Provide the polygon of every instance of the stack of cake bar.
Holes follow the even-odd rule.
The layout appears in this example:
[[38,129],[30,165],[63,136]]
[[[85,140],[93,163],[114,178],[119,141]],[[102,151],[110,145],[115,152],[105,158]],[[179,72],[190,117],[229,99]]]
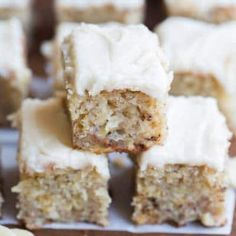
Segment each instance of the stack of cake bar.
[[84,221],[106,226],[109,222],[108,210],[111,200],[108,191],[109,171],[107,154],[111,152],[126,152],[133,155],[136,168],[136,189],[132,203],[134,210],[132,218],[135,224],[160,224],[164,222],[173,222],[179,225],[198,220],[205,226],[222,226],[226,223],[225,207],[227,184],[225,176],[225,164],[227,160],[231,134],[227,127],[224,116],[220,113],[215,99],[200,97],[170,97],[168,93],[172,80],[172,73],[160,48],[157,35],[151,32],[144,25],[121,25],[117,24],[97,25],[83,23],[78,25],[62,40],[61,49],[63,55],[60,67],[63,72],[60,77],[66,96],[58,96],[45,101],[26,99],[16,117],[16,121],[21,131],[18,156],[20,173],[20,183],[12,189],[19,194],[19,211],[18,218],[24,222],[28,228],[39,228],[49,222],[73,222]]
[[[55,6],[59,25],[48,55],[52,68],[56,91],[64,91],[47,100],[24,99],[28,93],[31,74],[26,64],[24,36],[20,20],[13,19],[0,21],[0,54],[5,56],[0,57],[0,124],[7,124],[7,116],[19,109],[15,116],[14,123],[20,130],[18,158],[20,177],[19,183],[12,190],[18,194],[18,218],[30,229],[41,228],[44,224],[52,222],[79,222],[83,221],[105,226],[109,224],[109,206],[112,200],[108,192],[110,175],[108,163],[108,154],[114,152],[124,152],[131,155],[136,169],[136,183],[133,199],[130,203],[133,207],[132,221],[136,224],[161,224],[165,222],[172,222],[180,226],[199,220],[204,226],[223,226],[227,221],[225,213],[226,192],[228,188],[226,166],[231,136],[226,120],[221,111],[225,114],[230,127],[236,127],[236,107],[232,101],[236,98],[235,74],[236,62],[235,56],[236,28],[235,22],[216,25],[178,17],[169,18],[157,28],[157,33],[153,33],[143,25],[124,25],[120,23],[139,23],[143,18],[144,0],[113,0],[73,1],[57,0]],[[205,5],[201,4],[205,11],[195,3],[192,17],[214,22],[225,21],[230,14],[211,14],[214,4]],[[172,11],[174,1],[166,1],[169,13],[175,15],[184,14],[180,7],[195,1],[179,1],[181,3]],[[121,22],[96,25],[88,22],[101,23],[111,21]],[[169,92],[173,95],[180,97],[169,96]]]
[[62,46],[64,57],[64,76],[66,99],[58,97],[43,101],[29,99],[25,100],[16,120],[21,130],[19,149],[20,182],[13,190],[19,194],[19,206],[20,210],[18,218],[24,221],[29,228],[36,228],[47,222],[54,221],[86,221],[104,225],[108,224],[108,208],[111,201],[108,192],[109,169],[106,154],[115,151],[124,151],[132,153],[139,153],[154,145],[163,143],[166,136],[166,104],[172,75],[169,71],[163,55],[159,47],[157,36],[142,25],[133,26],[126,26],[115,24],[101,26],[86,24],[81,24],[67,37]]

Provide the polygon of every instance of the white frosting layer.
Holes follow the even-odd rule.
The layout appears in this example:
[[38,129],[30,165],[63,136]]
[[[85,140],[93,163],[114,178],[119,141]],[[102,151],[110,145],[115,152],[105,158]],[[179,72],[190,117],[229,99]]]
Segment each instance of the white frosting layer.
[[[82,24],[73,31],[73,32],[63,45],[62,49],[64,53],[64,61],[72,60],[76,67],[72,68],[66,64],[65,70],[70,73],[73,68],[75,79],[74,83],[78,94],[83,96],[87,90],[90,95],[95,95],[104,90],[109,91],[117,89],[129,89],[135,91],[140,91],[158,99],[166,99],[172,79],[172,73],[168,71],[168,66],[160,48],[157,36],[151,32],[143,25],[131,25],[127,26],[116,24],[100,25]],[[72,47],[73,55],[73,59],[68,53],[69,47]]]
[[0,0],[0,8],[24,8],[28,6],[30,4],[31,0]]
[[106,5],[112,5],[118,8],[123,9],[127,9],[138,8],[143,6],[145,2],[144,0],[76,0],[78,1],[72,0],[57,0],[57,3],[59,6],[74,7],[83,9],[91,7],[102,7]]
[[63,67],[61,61],[61,45],[65,38],[66,37],[71,33],[72,33],[73,29],[79,25],[78,23],[66,22],[59,24],[59,27],[58,25],[54,44],[54,54],[52,60],[54,60],[54,62],[53,62],[55,67],[54,70],[57,82],[63,84]]
[[14,73],[18,80],[25,80],[25,78],[30,76],[30,72],[26,66],[25,45],[25,39],[22,26],[19,20],[16,19],[12,19],[7,21],[0,21],[0,75],[7,78],[9,74]]
[[170,97],[167,115],[168,135],[166,142],[163,146],[155,146],[142,154],[140,160],[140,166],[143,171],[149,166],[162,167],[167,164],[171,164],[202,165],[206,165],[219,171],[223,171],[225,166],[225,162],[228,156],[228,149],[230,144],[229,139],[231,138],[231,134],[227,127],[224,116],[218,110],[216,101],[212,98],[194,97]]
[[185,18],[177,17],[172,17],[163,22],[157,29],[161,42],[163,48],[170,62],[171,66],[175,72],[193,72],[213,75],[219,81],[229,94],[233,95],[236,94],[236,81],[235,77],[236,73],[236,22],[232,22],[219,25],[214,25],[201,22]]
[[59,24],[57,28],[56,35],[55,39],[57,44],[58,44],[58,46],[62,44],[66,36],[68,36],[71,32],[72,34],[72,32],[74,28],[79,26],[79,23],[67,22],[62,22],[64,23]]
[[27,171],[32,172],[42,172],[47,171],[47,168],[63,169],[67,168],[78,169],[83,169],[90,166],[96,168],[98,172],[106,177],[109,177],[108,162],[105,155],[98,155],[73,149],[70,123],[65,113],[61,99],[57,98],[55,98],[45,101],[26,99],[23,104],[21,111],[21,121],[22,125],[20,158],[21,156],[20,164],[23,164]]

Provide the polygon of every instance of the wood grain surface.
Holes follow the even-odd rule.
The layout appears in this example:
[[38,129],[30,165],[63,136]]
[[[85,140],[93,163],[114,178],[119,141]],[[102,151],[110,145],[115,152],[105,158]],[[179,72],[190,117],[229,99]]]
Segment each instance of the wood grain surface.
[[[33,7],[34,13],[34,28],[32,40],[29,52],[29,63],[35,74],[43,77],[45,74],[44,68],[45,66],[45,62],[42,56],[40,55],[39,50],[40,45],[43,41],[51,39],[53,36],[54,31],[55,19],[53,11],[53,0],[36,0]],[[35,236],[129,236],[133,234],[128,233],[116,232],[112,232],[80,231],[74,231],[52,230],[41,230],[37,231],[34,231]],[[147,4],[145,24],[151,29],[159,22],[165,18],[165,10],[163,2],[160,0],[147,0]],[[231,149],[231,155],[236,155],[236,142],[234,139]],[[236,217],[234,217],[234,223],[233,230],[231,235],[236,235]],[[151,235],[158,235],[163,236],[168,234],[148,234]],[[146,234],[139,234],[140,236],[144,236]]]

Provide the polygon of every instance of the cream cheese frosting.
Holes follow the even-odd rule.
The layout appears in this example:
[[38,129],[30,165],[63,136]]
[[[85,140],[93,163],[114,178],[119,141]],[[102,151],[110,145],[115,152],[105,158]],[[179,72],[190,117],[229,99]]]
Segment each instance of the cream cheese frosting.
[[60,24],[59,24],[57,28],[56,37],[56,39],[55,39],[58,45],[62,45],[61,44],[64,40],[64,38],[70,34],[73,30],[75,27],[79,26],[79,23],[69,22],[64,22]]
[[140,166],[143,171],[149,166],[160,167],[160,168],[168,164],[183,164],[195,166],[206,165],[219,171],[223,171],[228,157],[228,149],[230,144],[229,139],[231,138],[231,134],[227,127],[224,116],[219,111],[217,105],[216,100],[212,98],[194,97],[169,97],[167,116],[168,134],[166,142],[163,146],[154,146],[140,156]]
[[236,21],[217,25],[210,24],[189,19],[180,17],[171,17],[165,21],[157,28],[157,32],[160,38],[162,46],[170,62],[171,67],[176,73],[181,72],[194,72],[202,74],[210,74],[214,76],[226,90],[229,94],[233,95],[236,94],[236,82],[235,78],[236,70]]
[[26,67],[25,44],[25,39],[22,26],[19,20],[15,19],[9,20],[0,22],[0,56],[1,54],[0,61],[0,75],[6,78],[13,73],[19,80],[25,80],[25,78],[30,76],[30,70]]
[[55,71],[57,80],[62,83],[63,81],[63,67],[61,63],[61,45],[66,37],[73,31],[73,29],[79,25],[78,23],[68,22],[64,22],[60,24],[57,29],[56,36],[54,44],[55,50],[55,57],[57,57],[52,59],[58,61],[57,67]]
[[[102,25],[80,24],[65,41],[62,46],[62,51],[64,52],[65,72],[71,73],[72,70],[74,74],[74,84],[78,95],[84,95],[86,91],[93,96],[104,90],[109,91],[117,89],[129,89],[133,91],[140,91],[153,97],[159,99],[166,99],[172,80],[172,72],[169,71],[168,64],[159,46],[158,37],[147,29],[144,25],[126,25],[114,24]],[[74,67],[72,68],[67,62],[73,60]],[[70,55],[70,48],[71,50],[73,55]]]
[[73,149],[70,123],[63,108],[62,100],[59,98],[53,98],[46,101],[28,99],[24,101],[20,112],[21,120],[21,138],[20,161],[21,169],[25,169],[30,173],[38,173],[47,171],[47,168],[52,167],[55,169],[62,169],[69,168],[79,170],[88,167],[95,167],[99,173],[105,177],[109,177],[108,162],[105,155],[98,155]]
[[85,0],[80,0],[76,1],[72,0],[57,0],[57,4],[60,6],[73,7],[84,9],[91,7],[102,7],[106,5],[112,5],[118,8],[123,9],[127,9],[138,8],[143,6],[145,2],[144,0]]

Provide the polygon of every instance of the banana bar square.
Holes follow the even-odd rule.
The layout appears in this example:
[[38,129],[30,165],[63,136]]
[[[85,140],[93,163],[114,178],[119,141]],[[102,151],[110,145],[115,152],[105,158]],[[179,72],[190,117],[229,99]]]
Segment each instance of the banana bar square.
[[219,112],[216,101],[212,98],[194,97],[171,97],[167,114],[167,122],[169,130],[168,136],[166,142],[163,146],[155,146],[140,155],[137,159],[136,190],[135,196],[133,200],[134,211],[133,216],[133,221],[138,224],[161,224],[167,222],[175,223],[179,226],[195,221],[199,221],[204,225],[209,227],[222,226],[226,223],[225,209],[226,193],[227,185],[225,171],[225,164],[228,158],[228,150],[230,143],[231,134],[228,129],[223,115]]
[[67,97],[68,109],[71,119],[73,134],[73,143],[77,148],[97,153],[117,151],[123,151],[135,153],[145,150],[153,145],[162,143],[165,137],[166,130],[165,113],[165,105],[172,78],[172,73],[168,70],[168,65],[159,46],[158,38],[143,25],[130,25],[126,26],[117,24],[99,25],[85,24],[81,24],[65,40],[62,46],[64,67],[64,79],[67,92]]
[[108,184],[109,176],[108,161],[105,155],[97,155],[92,153],[79,151],[73,148],[71,137],[71,127],[64,108],[64,101],[60,98],[54,98],[45,101],[26,99],[23,104],[18,116],[21,135],[20,136],[18,160],[20,172],[20,183],[12,190],[18,194],[18,206],[19,210],[18,219],[22,220],[29,229],[41,228],[44,224],[52,222],[73,222],[84,221],[98,224],[103,226],[108,224],[108,208],[111,201],[108,192]]
[[[161,23],[157,28],[157,32],[160,38],[161,44],[170,62],[170,67],[174,70],[175,78],[171,86],[171,94],[177,96],[183,95],[188,96],[200,96],[213,97],[218,100],[218,104],[222,112],[226,115],[229,126],[232,130],[236,130],[236,107],[235,103],[236,95],[236,82],[235,77],[236,69],[236,23],[232,22],[224,23],[219,25],[215,25],[186,18],[176,17],[172,17]],[[182,34],[178,33],[180,32],[185,32]]]

